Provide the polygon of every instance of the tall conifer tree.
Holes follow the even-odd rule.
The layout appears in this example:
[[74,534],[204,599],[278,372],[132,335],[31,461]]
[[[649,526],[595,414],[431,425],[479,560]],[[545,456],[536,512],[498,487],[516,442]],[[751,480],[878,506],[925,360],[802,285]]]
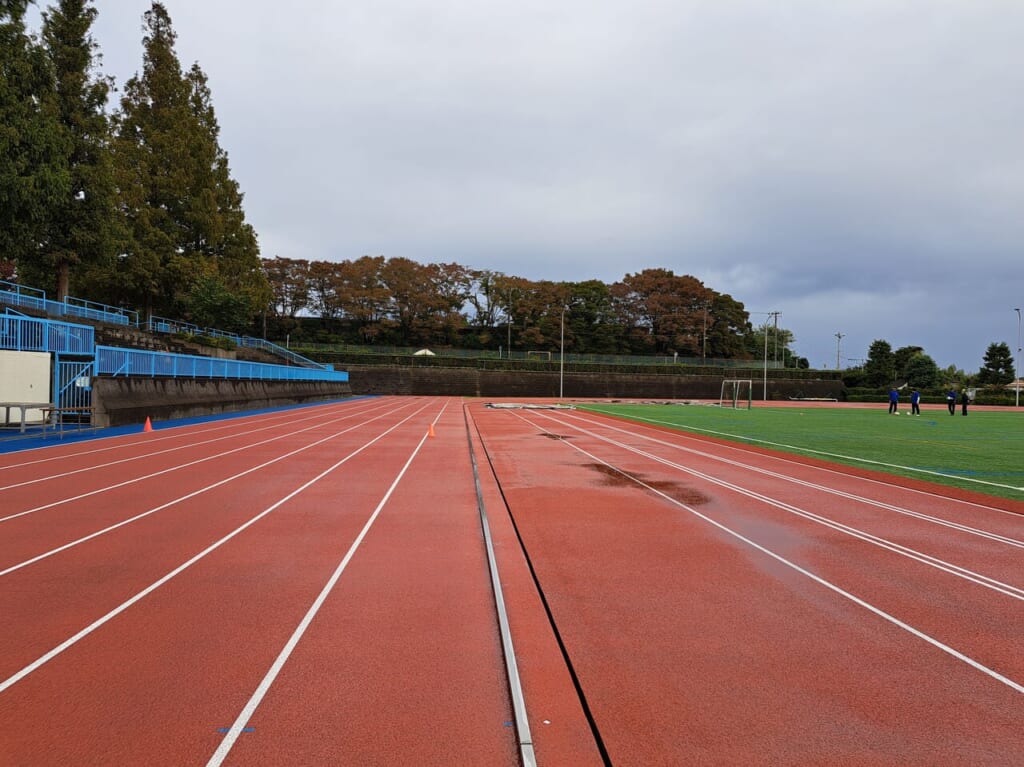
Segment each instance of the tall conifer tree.
[[164,4],[155,1],[145,15],[143,70],[127,82],[122,100],[115,144],[119,183],[131,232],[131,243],[120,265],[122,283],[130,299],[148,313],[179,315],[192,312],[205,322],[218,319],[209,297],[231,293],[246,300],[243,312],[236,305],[224,319],[237,326],[239,314],[255,314],[270,299],[266,281],[261,269],[255,233],[245,221],[241,206],[242,197],[229,172],[226,153],[218,146],[218,129],[206,76],[196,64],[185,74],[174,50],[176,36]]
[[63,133],[60,128],[53,71],[41,46],[26,30],[24,19],[28,4],[27,0],[0,0],[0,254],[16,263],[18,271],[31,271],[40,258],[41,246],[55,213],[55,207],[67,194],[70,187]]
[[121,112],[115,116],[116,133],[114,142],[115,172],[129,237],[126,249],[118,264],[118,279],[123,299],[150,314],[173,314],[178,297],[178,288],[185,283],[188,271],[182,259],[176,229],[184,187],[179,160],[188,156],[188,148],[182,142],[182,122],[187,93],[174,49],[175,35],[163,4],[155,3],[145,15],[143,70],[127,82],[121,101]]
[[98,13],[89,0],[61,0],[56,7],[44,12],[42,34],[44,44],[55,74],[57,106],[70,184],[66,194],[56,201],[54,215],[43,242],[41,257],[33,272],[46,270],[36,278],[40,284],[55,285],[58,299],[66,296],[73,281],[79,286],[87,281],[80,272],[109,270],[116,247],[117,218],[110,151],[110,126],[105,107],[112,84],[110,79],[97,74],[98,48],[89,32]]

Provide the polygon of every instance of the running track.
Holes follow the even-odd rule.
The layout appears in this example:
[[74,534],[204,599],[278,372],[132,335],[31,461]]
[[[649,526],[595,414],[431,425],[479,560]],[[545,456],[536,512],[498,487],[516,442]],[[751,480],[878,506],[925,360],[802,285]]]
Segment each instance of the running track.
[[1022,503],[944,491],[573,410],[499,409],[457,399],[381,397],[271,413],[0,455],[0,765],[541,765],[545,767],[696,765],[1023,765]]

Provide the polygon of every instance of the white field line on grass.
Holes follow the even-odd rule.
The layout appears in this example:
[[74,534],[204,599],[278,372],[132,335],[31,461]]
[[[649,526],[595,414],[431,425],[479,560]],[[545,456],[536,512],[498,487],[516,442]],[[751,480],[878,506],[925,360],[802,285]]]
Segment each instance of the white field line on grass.
[[[259,442],[255,442],[188,462],[169,467],[156,472],[139,476],[114,484],[52,502],[0,518],[1,523],[93,496],[207,462],[249,449],[284,439],[334,423],[365,415],[366,410],[356,414],[347,414],[336,419],[325,421],[319,418],[314,424],[303,429],[290,429],[284,433]],[[161,453],[188,449],[192,447],[208,443],[202,442],[175,448],[171,451],[161,451]],[[96,468],[104,468],[122,462],[118,461]]]
[[[740,494],[769,506],[782,510],[889,551],[1013,598],[1024,601],[1024,589],[1009,584],[862,530],[797,507],[780,500],[676,463],[664,458],[570,424],[558,421],[560,425],[569,427],[598,440],[648,459],[709,483]],[[1024,542],[999,536],[985,535],[985,537],[1020,548],[1024,548]],[[744,470],[757,468],[729,461],[724,462]],[[818,491],[831,494],[827,487],[815,486]],[[843,497],[856,498],[842,492]],[[967,528],[966,532],[978,532]]]
[[11,573],[125,526],[222,486],[226,484],[329,441],[341,435],[359,428],[395,411],[389,411],[323,438],[312,443],[269,460],[263,463],[171,500],[163,504],[50,550],[24,561],[0,570],[0,578]]
[[561,440],[564,444],[588,457],[617,472],[656,495],[758,551],[884,620],[1019,693],[1024,693],[1024,686],[988,667],[961,652],[847,591],[738,532],[679,501],[610,464],[567,440]]
[[[243,431],[235,431],[229,434],[198,441],[194,441],[155,451],[142,453],[128,457],[54,474],[44,476],[0,487],[0,491],[8,490],[52,480],[62,479],[79,474],[154,457],[183,450],[191,450],[196,447],[250,435],[284,426],[292,426],[310,421],[324,423],[323,414],[318,416],[314,415],[281,423],[274,423]],[[327,422],[335,422],[354,415],[347,414]],[[139,447],[141,443],[131,443],[131,447]],[[280,438],[287,436],[290,430],[283,433]],[[173,435],[178,438],[183,435]]]
[[[1015,486],[931,470],[873,460],[839,453],[835,453],[745,436],[687,425],[684,430],[706,433],[710,435],[738,441],[742,443],[754,443],[793,452],[810,454],[867,465],[899,470],[930,476],[961,481],[1018,492],[1024,492],[1024,487]],[[629,416],[629,419],[667,426],[680,429],[678,424],[657,419]],[[611,411],[603,410],[599,407],[593,407],[593,411],[612,416],[622,417]]]
[[348,461],[374,444],[406,422],[427,406],[425,405],[364,444],[319,474],[271,505],[231,532],[204,549],[197,554],[113,609],[0,683],[0,693],[2,693],[74,645],[189,568],[298,495],[324,478]]
[[[424,434],[338,565],[251,696],[225,735],[222,741],[208,762],[206,767],[216,767],[222,764],[289,658],[364,540],[366,536],[428,438],[429,434]],[[447,407],[447,401],[442,410],[432,423],[436,422]]]

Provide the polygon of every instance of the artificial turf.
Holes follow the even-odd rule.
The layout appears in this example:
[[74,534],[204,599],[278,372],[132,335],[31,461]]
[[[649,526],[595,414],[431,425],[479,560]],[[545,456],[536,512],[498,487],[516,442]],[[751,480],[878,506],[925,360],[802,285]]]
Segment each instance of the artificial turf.
[[829,407],[755,407],[751,410],[691,404],[609,404],[593,403],[576,407],[760,446],[1017,500],[1024,500],[1024,413],[1017,411],[972,411],[964,418],[958,406],[955,417],[944,409],[925,409],[919,417],[902,411],[900,416],[889,415],[885,404],[876,409]]

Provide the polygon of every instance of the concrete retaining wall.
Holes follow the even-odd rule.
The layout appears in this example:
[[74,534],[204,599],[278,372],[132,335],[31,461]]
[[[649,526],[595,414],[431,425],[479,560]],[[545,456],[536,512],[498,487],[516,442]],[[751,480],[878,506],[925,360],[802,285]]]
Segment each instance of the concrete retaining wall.
[[[719,399],[723,377],[651,374],[643,375],[612,373],[565,373],[561,382],[559,372],[507,371],[486,371],[470,368],[424,368],[346,365],[354,394],[442,395],[480,397],[559,397],[560,382],[564,398]],[[840,380],[768,378],[768,400],[784,400],[790,397],[840,397],[844,386]],[[762,400],[764,381],[755,378],[753,382],[754,400]]]
[[[145,422],[146,418],[165,420],[337,399],[354,395],[435,395],[481,397],[558,397],[561,382],[565,398],[666,399],[719,399],[722,377],[673,375],[631,375],[612,373],[565,373],[561,380],[558,372],[512,371],[486,371],[469,368],[422,368],[349,365],[349,383],[204,380],[96,377],[93,381],[93,425],[103,427]],[[842,381],[768,378],[768,400],[783,400],[793,397],[842,397]],[[762,380],[753,380],[754,400],[761,400],[764,385]]]
[[141,423],[148,417],[154,420],[165,420],[272,407],[343,398],[352,395],[349,383],[339,382],[235,381],[229,380],[204,380],[97,377],[93,379],[93,425],[102,427]]

